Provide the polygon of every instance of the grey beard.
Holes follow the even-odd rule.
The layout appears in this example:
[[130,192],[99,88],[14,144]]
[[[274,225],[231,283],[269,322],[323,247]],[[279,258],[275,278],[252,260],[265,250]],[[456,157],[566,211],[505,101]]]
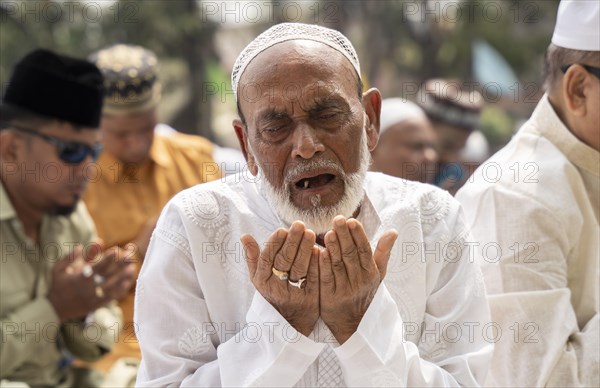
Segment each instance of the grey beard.
[[[363,185],[370,162],[370,155],[367,142],[367,134],[363,131],[359,153],[359,170],[353,173],[346,174],[340,165],[328,160],[311,159],[297,165],[290,169],[286,176],[282,187],[277,188],[271,184],[264,172],[261,165],[257,163],[258,172],[257,176],[258,188],[273,206],[280,219],[289,227],[296,220],[303,221],[308,229],[312,230],[317,234],[323,234],[332,228],[332,221],[335,216],[340,215],[351,217],[359,207],[364,197],[364,190]],[[292,202],[290,190],[291,177],[296,176],[304,172],[317,169],[323,167],[333,168],[344,183],[344,193],[337,204],[328,206],[321,206],[321,198],[319,194],[314,195],[309,199],[313,207],[309,209],[303,209],[298,207]]]

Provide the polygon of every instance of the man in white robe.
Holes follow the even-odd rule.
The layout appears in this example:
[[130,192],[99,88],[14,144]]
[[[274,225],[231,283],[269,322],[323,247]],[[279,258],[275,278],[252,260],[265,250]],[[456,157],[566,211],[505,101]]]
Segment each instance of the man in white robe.
[[137,382],[138,386],[478,386],[484,381],[496,335],[486,302],[482,276],[471,249],[472,244],[458,203],[440,189],[375,173],[367,173],[370,152],[377,144],[381,98],[376,88],[362,92],[359,63],[351,43],[339,32],[318,26],[288,23],[274,26],[255,39],[239,56],[231,78],[240,116],[233,124],[248,164],[248,172],[182,191],[163,209],[137,283],[135,312],[136,332],[143,355]]
[[599,219],[600,197],[600,3],[596,1],[564,1],[560,4],[555,32],[546,56],[546,93],[530,118],[507,145],[476,171],[472,181],[459,191],[457,198],[463,205],[468,222],[483,252],[483,268],[493,320],[500,325],[504,334],[496,346],[486,385],[499,386],[599,386],[599,270],[600,238]]

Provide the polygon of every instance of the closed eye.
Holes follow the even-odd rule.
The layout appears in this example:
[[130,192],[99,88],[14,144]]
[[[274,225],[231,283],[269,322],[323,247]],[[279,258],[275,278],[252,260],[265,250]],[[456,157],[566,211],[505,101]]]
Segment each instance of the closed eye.
[[321,120],[325,120],[334,119],[339,117],[341,113],[339,112],[325,112],[327,113],[322,113],[317,116],[317,119]]

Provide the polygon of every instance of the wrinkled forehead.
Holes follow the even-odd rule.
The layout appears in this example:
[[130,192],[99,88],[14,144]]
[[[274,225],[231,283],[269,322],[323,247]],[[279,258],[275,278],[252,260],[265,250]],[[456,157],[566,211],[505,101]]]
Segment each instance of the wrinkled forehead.
[[322,101],[334,99],[358,100],[358,91],[359,79],[355,69],[348,59],[336,50],[323,43],[306,40],[297,40],[279,43],[258,54],[247,67],[240,79],[238,90],[238,98],[241,107],[255,106],[259,103],[266,103],[279,106],[295,102],[302,104],[307,104],[311,101]]

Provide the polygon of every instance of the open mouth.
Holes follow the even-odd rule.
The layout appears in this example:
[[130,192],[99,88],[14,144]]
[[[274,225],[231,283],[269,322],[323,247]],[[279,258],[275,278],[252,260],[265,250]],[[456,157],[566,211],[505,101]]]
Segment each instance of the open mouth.
[[327,173],[310,177],[306,177],[302,178],[295,182],[295,187],[300,190],[318,189],[325,186],[335,180],[335,175]]

